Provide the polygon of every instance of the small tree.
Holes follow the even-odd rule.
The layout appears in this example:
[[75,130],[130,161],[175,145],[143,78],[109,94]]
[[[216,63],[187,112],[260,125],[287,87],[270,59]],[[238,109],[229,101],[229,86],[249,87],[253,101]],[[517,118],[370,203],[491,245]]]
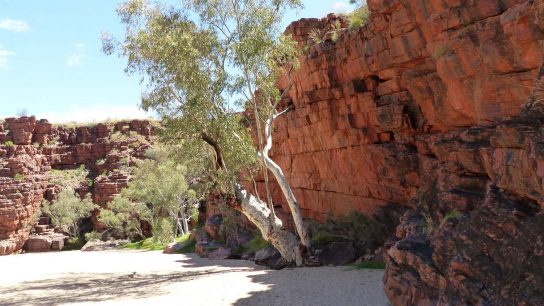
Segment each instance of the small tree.
[[144,234],[142,228],[142,221],[153,222],[153,217],[152,212],[145,203],[139,202],[133,202],[126,197],[119,195],[112,200],[108,205],[108,209],[102,209],[98,218],[98,221],[102,223],[107,227],[106,231],[102,233],[102,237],[109,235],[126,237],[132,240],[144,238]]
[[79,227],[82,219],[90,217],[93,210],[99,207],[93,203],[89,195],[81,199],[71,188],[67,188],[59,193],[57,200],[52,203],[46,200],[44,201],[42,211],[51,218],[53,225],[61,227],[65,231],[69,233],[73,237],[80,237]]
[[187,168],[184,166],[169,158],[167,154],[159,154],[155,151],[153,156],[149,156],[156,159],[150,159],[139,161],[135,169],[133,179],[129,184],[128,188],[123,191],[123,195],[136,201],[152,204],[152,223],[154,230],[165,229],[166,227],[164,219],[170,220],[174,238],[179,233],[184,234],[189,232],[188,222],[198,207],[198,203],[195,192],[189,188],[185,175]]
[[[279,110],[280,103],[287,95],[292,85],[290,72],[298,66],[297,43],[290,37],[281,35],[281,21],[287,9],[301,7],[301,0],[255,0],[233,1],[200,0],[184,1],[181,8],[157,5],[153,6],[142,0],[131,0],[120,6],[118,12],[127,29],[123,44],[104,34],[104,50],[108,53],[118,52],[129,60],[127,69],[129,73],[142,73],[149,86],[142,102],[143,109],[153,109],[163,117],[166,128],[166,137],[173,142],[182,143],[198,152],[203,152],[202,143],[207,143],[213,153],[216,169],[215,178],[229,188],[225,190],[236,194],[240,204],[239,208],[260,230],[264,238],[275,246],[287,261],[302,264],[302,248],[310,249],[310,239],[294,194],[281,169],[268,155],[272,147],[273,120],[290,108]],[[275,213],[268,184],[270,170],[280,187],[291,210],[298,237],[283,229],[282,223]],[[266,184],[266,202],[252,195],[237,184],[242,174],[250,171],[257,161],[260,165]],[[240,113],[242,107],[251,110],[255,125],[254,134],[257,140],[255,145]],[[276,86],[276,81],[281,77],[288,81],[287,89],[281,92]],[[204,153],[194,159],[210,156]]]

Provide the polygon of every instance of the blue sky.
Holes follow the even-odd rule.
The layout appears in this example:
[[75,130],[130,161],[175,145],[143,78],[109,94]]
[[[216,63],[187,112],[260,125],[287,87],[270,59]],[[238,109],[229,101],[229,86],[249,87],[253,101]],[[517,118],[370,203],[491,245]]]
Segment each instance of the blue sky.
[[[106,31],[120,38],[123,34],[123,28],[115,12],[117,5],[124,1],[114,0],[0,0],[0,118],[13,116],[24,109],[40,118],[46,118],[53,122],[76,121],[94,121],[112,118],[140,118],[148,116],[138,106],[143,86],[139,84],[139,77],[128,77],[124,72],[126,60],[115,56],[106,56],[101,51],[101,32]],[[293,12],[286,17],[286,24],[303,17],[322,17],[333,11],[341,12],[349,10],[349,0],[304,0],[305,9],[299,13]]]

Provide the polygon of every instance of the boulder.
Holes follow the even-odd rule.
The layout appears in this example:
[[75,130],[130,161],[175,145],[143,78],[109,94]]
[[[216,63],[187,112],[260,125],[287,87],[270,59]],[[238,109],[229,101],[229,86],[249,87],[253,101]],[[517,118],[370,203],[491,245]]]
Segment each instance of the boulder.
[[220,237],[220,229],[223,222],[223,217],[221,214],[217,214],[212,216],[207,219],[204,227],[205,231],[212,239],[217,240],[223,240],[224,237]]
[[254,258],[256,264],[266,266],[272,269],[277,270],[282,269],[288,266],[288,265],[282,257],[278,250],[273,247],[270,245],[256,252]]
[[124,245],[130,242],[131,241],[125,240],[110,240],[106,241],[96,240],[91,240],[86,243],[80,250],[85,252],[92,251],[97,251],[116,250],[120,249]]
[[317,256],[319,261],[323,265],[335,265],[333,266],[343,265],[355,261],[356,257],[356,251],[351,242],[332,242],[326,246],[321,250]]
[[232,259],[233,254],[231,249],[229,248],[221,247],[215,250],[216,251],[209,252],[207,257],[212,260],[217,260]]

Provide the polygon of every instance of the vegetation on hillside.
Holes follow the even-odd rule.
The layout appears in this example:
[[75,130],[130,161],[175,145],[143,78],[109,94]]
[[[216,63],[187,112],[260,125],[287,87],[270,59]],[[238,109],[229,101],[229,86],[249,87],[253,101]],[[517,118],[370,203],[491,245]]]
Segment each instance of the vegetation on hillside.
[[[166,6],[139,0],[130,0],[121,5],[117,11],[127,29],[122,43],[105,34],[103,38],[105,53],[118,53],[128,59],[127,71],[133,74],[140,73],[147,82],[148,90],[143,96],[142,107],[146,110],[152,109],[161,116],[165,125],[163,138],[166,142],[183,145],[182,151],[192,158],[191,164],[197,164],[207,169],[209,175],[204,182],[212,181],[215,188],[224,193],[236,194],[241,203],[240,209],[261,231],[264,238],[272,243],[288,261],[302,264],[301,245],[309,250],[310,240],[302,219],[297,201],[281,169],[268,155],[272,145],[274,119],[288,109],[279,109],[279,105],[292,85],[289,73],[298,66],[298,52],[294,39],[282,35],[281,21],[287,9],[301,7],[301,0],[200,1],[202,0],[185,1],[181,6]],[[251,195],[238,184],[241,177],[251,180],[257,169],[270,171],[280,185],[292,212],[298,237],[282,229],[281,221],[276,217],[268,185],[269,171],[262,171],[266,185],[265,201]],[[287,90],[281,91],[276,87],[276,81],[282,77],[289,83]],[[250,117],[239,112],[244,108],[249,111]],[[254,146],[252,132],[257,140]],[[254,129],[249,127],[253,119]]]
[[57,200],[52,203],[46,200],[44,201],[42,210],[44,214],[50,217],[53,225],[61,227],[64,231],[68,233],[73,237],[80,237],[80,224],[83,219],[91,216],[92,211],[99,207],[93,203],[89,195],[88,195],[82,199],[72,188],[68,187],[61,191],[57,196]]

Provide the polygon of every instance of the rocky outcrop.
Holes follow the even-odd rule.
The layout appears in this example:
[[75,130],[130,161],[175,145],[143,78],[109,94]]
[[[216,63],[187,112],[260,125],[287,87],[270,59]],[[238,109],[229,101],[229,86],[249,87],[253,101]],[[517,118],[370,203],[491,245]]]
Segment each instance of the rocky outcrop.
[[[27,241],[34,224],[35,214],[44,199],[54,200],[59,188],[49,181],[51,170],[73,169],[82,166],[86,167],[90,172],[88,180],[78,191],[81,195],[91,192],[94,202],[103,207],[128,184],[129,176],[126,170],[135,160],[144,158],[156,127],[148,120],[123,121],[109,124],[100,124],[70,128],[62,126],[54,126],[45,120],[37,120],[33,117],[7,118],[0,129],[0,205],[0,255],[8,254],[19,251]],[[50,239],[44,235],[36,235],[27,245],[29,250],[58,247],[52,245],[55,239]],[[96,221],[97,212],[93,216],[95,228],[100,229],[100,224]]]
[[[301,69],[294,73],[292,88],[284,78],[277,83],[280,89],[289,91],[281,106],[292,109],[276,121],[272,157],[281,166],[290,182],[306,217],[323,220],[329,212],[341,214],[356,210],[382,218],[392,206],[409,210],[383,253],[388,266],[385,281],[386,292],[395,305],[476,304],[489,305],[542,304],[542,241],[544,237],[542,222],[544,206],[541,121],[516,119],[539,83],[535,82],[544,59],[544,1],[513,0],[479,1],[367,0],[371,15],[366,25],[357,30],[335,29],[339,16],[331,15],[324,19],[304,19],[290,25],[287,30],[299,43],[305,54],[301,59]],[[309,31],[315,28],[320,29],[325,42],[315,44],[309,38]],[[288,211],[278,186],[272,186],[274,201]],[[258,185],[259,194],[265,194],[261,180]],[[390,223],[398,223],[392,218],[384,218]]]
[[493,127],[477,128],[435,136],[426,136],[418,139],[420,173],[426,177],[422,182],[419,194],[419,202],[415,209],[404,216],[395,236],[388,242],[386,254],[387,270],[384,280],[386,292],[395,305],[435,305],[463,305],[467,304],[494,305],[542,305],[544,301],[544,275],[541,268],[544,263],[544,174],[541,169],[544,159],[542,152],[544,135],[539,121],[515,121]]

